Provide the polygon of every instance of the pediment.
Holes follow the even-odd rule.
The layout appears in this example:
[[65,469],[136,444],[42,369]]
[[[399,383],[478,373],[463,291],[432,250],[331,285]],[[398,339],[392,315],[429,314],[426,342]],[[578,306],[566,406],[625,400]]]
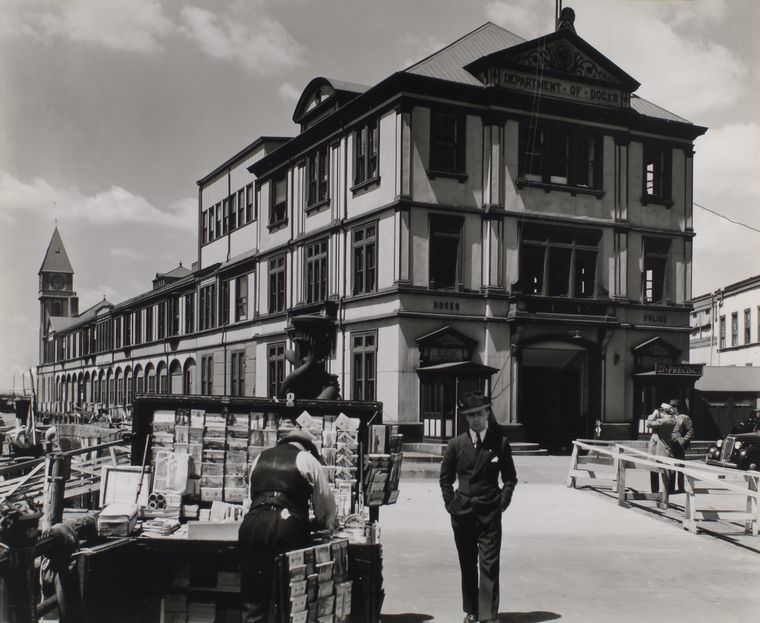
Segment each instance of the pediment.
[[449,326],[446,325],[438,329],[415,339],[419,347],[431,346],[431,345],[439,347],[472,348],[478,342]]
[[492,86],[538,93],[542,96],[578,100],[599,105],[622,107],[630,107],[630,94],[639,87],[639,83],[575,33],[568,31],[559,31],[485,56],[465,67],[487,86]]

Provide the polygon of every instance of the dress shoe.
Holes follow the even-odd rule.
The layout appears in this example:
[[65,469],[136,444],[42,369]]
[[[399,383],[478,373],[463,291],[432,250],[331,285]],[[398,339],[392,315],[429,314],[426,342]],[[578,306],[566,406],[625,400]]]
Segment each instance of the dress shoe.
[[463,623],[478,623],[478,621],[477,616],[471,613],[468,613],[464,618]]

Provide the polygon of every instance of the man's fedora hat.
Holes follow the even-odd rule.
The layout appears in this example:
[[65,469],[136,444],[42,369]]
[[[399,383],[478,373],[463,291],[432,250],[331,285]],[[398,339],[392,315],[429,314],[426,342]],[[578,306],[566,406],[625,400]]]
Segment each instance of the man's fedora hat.
[[465,415],[476,412],[486,407],[491,407],[491,400],[485,396],[481,391],[472,391],[466,393],[460,398],[458,406],[460,415]]

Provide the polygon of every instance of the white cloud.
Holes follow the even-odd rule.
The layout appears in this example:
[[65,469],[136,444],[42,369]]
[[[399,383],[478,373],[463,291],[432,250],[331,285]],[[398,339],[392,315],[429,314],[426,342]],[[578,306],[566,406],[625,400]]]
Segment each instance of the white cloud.
[[194,230],[197,224],[196,213],[197,201],[189,197],[172,203],[163,211],[153,206],[144,198],[117,186],[88,196],[77,189],[55,187],[39,176],[28,182],[16,178],[6,171],[0,171],[0,210],[4,217],[12,219],[15,212],[41,212],[48,218],[63,218],[74,221],[83,221],[95,224],[110,224],[143,223],[153,226]]
[[0,20],[0,32],[9,35],[20,35],[42,39],[53,38],[63,38],[71,41],[97,45],[116,50],[143,53],[153,53],[162,50],[161,39],[173,31],[174,26],[164,13],[160,0],[8,0]]
[[204,53],[216,59],[238,63],[248,71],[256,75],[269,75],[304,64],[304,49],[288,32],[282,24],[274,18],[259,11],[255,8],[247,8],[240,4],[236,4],[229,13],[217,13],[201,8],[188,6],[181,9],[180,16],[183,23],[182,32],[199,46]]
[[[691,31],[688,36],[679,32],[682,27],[706,26],[725,17],[726,11],[725,3],[703,0],[688,2],[634,2],[615,0],[587,0],[576,6],[575,28],[578,35],[643,84],[638,94],[676,113],[698,123],[701,116],[731,107],[740,98],[747,69],[745,61],[725,47],[711,40],[709,27],[698,40]],[[552,30],[553,2],[542,2],[543,10],[537,12],[535,0],[516,0],[510,3],[492,2],[486,5],[486,15],[500,25],[526,38],[536,37]],[[610,5],[614,5],[614,23],[610,17]]]
[[302,91],[298,90],[292,83],[287,82],[281,84],[278,88],[278,94],[283,100],[288,101],[296,102],[300,98]]

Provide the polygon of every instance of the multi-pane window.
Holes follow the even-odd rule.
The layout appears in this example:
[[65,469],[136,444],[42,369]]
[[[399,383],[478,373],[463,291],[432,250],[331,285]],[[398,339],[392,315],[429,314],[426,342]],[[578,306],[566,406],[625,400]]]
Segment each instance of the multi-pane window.
[[245,350],[240,351],[235,351],[231,353],[230,372],[230,395],[235,396],[245,396]]
[[378,119],[375,118],[354,132],[353,142],[354,146],[354,185],[359,184],[376,178],[379,174],[378,164],[379,162],[379,146]]
[[215,209],[212,205],[207,211],[207,220],[208,240],[210,241],[214,240],[216,231],[215,226]]
[[282,173],[272,179],[270,193],[270,208],[269,223],[270,227],[284,224],[287,220],[287,173]]
[[220,325],[224,326],[228,324],[230,320],[230,280],[224,280],[221,282],[219,308],[220,320]]
[[179,334],[180,326],[180,301],[178,296],[171,296],[167,302],[167,334],[170,336],[175,336]]
[[732,312],[731,317],[731,346],[733,347],[738,345],[738,312]]
[[464,218],[435,214],[430,216],[429,257],[429,281],[431,289],[446,289],[460,287],[462,280],[462,233]]
[[374,401],[376,394],[376,358],[377,350],[376,333],[351,334],[353,373],[352,400]]
[[216,284],[211,284],[200,289],[199,304],[199,330],[202,331],[216,327]]
[[267,355],[267,384],[269,397],[276,397],[278,393],[285,376],[285,342],[268,344]]
[[237,223],[238,227],[242,227],[247,221],[245,213],[245,192],[243,188],[242,188],[237,191]]
[[667,201],[671,199],[671,188],[672,166],[671,149],[661,145],[645,145],[643,159],[643,190],[644,200]]
[[670,251],[670,241],[662,238],[644,238],[644,245],[642,283],[642,300],[646,303],[653,303],[664,302],[667,294],[668,284],[668,270]]
[[217,238],[226,233],[226,224],[224,230],[222,226],[223,218],[223,207],[221,202],[219,202],[214,206],[215,222],[215,229]]
[[244,275],[237,278],[235,282],[235,321],[238,321],[246,319],[248,315],[248,275]]
[[[114,343],[116,349],[121,348],[122,344],[122,329],[123,317],[116,317],[114,324],[115,334]],[[69,355],[71,352],[71,348],[68,349]]]
[[254,205],[254,194],[253,183],[246,185],[245,190],[245,206],[246,222],[251,222],[254,217],[253,203]]
[[227,198],[227,204],[229,216],[229,231],[232,231],[236,229],[238,225],[237,222],[237,196],[234,192]]
[[208,214],[208,210],[204,210],[202,213],[201,223],[202,221],[202,243],[204,244],[209,241],[209,229]]
[[748,308],[744,310],[744,344],[751,344],[751,310]]
[[520,176],[523,180],[549,184],[566,185],[582,188],[601,189],[601,136],[576,129],[557,127],[546,127],[526,124],[521,126],[520,141]]
[[328,243],[327,238],[319,241],[306,245],[305,250],[305,274],[306,302],[311,303],[321,301],[327,298],[328,276],[328,268],[327,253]]
[[376,258],[377,254],[376,223],[353,229],[352,236],[353,258],[353,294],[372,292],[376,289]]
[[157,324],[157,339],[163,339],[166,334],[166,302],[160,302],[157,306],[158,311]]
[[213,356],[210,355],[201,357],[201,395],[205,395],[208,396],[213,394]]
[[185,334],[192,334],[195,330],[195,292],[190,292],[185,295]]
[[146,333],[145,341],[150,342],[155,339],[154,334],[154,306],[151,305],[146,308],[146,312],[145,335]]
[[127,347],[132,344],[132,313],[128,313],[123,316],[124,326],[124,346]]
[[286,270],[286,257],[285,254],[270,258],[269,265],[269,305],[268,309],[269,313],[283,312],[285,308],[285,292]]
[[529,224],[524,227],[520,251],[519,269],[521,287],[525,293],[545,296],[587,298],[595,297],[596,267],[600,234],[596,231],[583,229],[552,227]]
[[307,160],[307,207],[323,202],[328,198],[329,173],[328,150],[327,146],[323,145],[309,156]]
[[432,111],[430,117],[430,149],[429,168],[432,172],[465,173],[465,116],[460,114]]
[[726,319],[725,315],[721,315],[719,319],[719,348],[723,350],[726,346]]
[[143,310],[137,310],[134,314],[135,321],[134,330],[134,343],[138,345],[142,343],[143,340],[142,335],[142,324]]

